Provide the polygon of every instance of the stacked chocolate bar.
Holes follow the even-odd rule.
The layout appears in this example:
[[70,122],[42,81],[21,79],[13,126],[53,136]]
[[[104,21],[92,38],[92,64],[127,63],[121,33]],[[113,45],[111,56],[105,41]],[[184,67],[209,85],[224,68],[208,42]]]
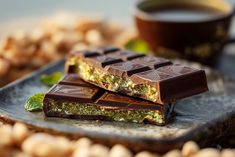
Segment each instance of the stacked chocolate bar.
[[43,110],[46,116],[59,117],[78,118],[83,119],[104,120],[125,121],[123,122],[149,123],[161,125],[165,124],[166,119],[170,117],[171,105],[162,105],[147,101],[106,91],[100,88],[90,84],[81,80],[79,76],[70,74],[64,77],[58,84],[53,86],[50,90],[45,96],[43,103]]
[[86,119],[100,119],[131,122],[142,123],[151,123],[159,125],[164,125],[169,117],[171,111],[172,105],[176,100],[204,92],[208,90],[205,71],[196,69],[183,65],[175,64],[168,60],[162,58],[144,55],[112,47],[107,47],[98,49],[79,52],[72,52],[66,63],[66,70],[68,74],[65,78],[56,85],[52,87],[50,91],[45,95],[43,109],[46,116],[71,117]]

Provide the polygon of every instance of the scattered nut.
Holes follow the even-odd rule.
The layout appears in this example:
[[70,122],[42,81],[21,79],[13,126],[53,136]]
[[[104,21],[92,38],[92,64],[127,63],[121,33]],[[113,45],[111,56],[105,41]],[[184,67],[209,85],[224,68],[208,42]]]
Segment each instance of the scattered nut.
[[104,21],[104,19],[97,18],[95,19],[90,19],[92,20],[84,18],[79,20],[78,21],[76,25],[75,23],[75,29],[80,31],[84,33],[85,33],[90,30],[93,29],[97,29],[99,30],[103,28],[105,26],[103,26],[106,21]]
[[111,149],[109,153],[109,157],[132,157],[133,156],[131,152],[127,148],[122,145],[118,144],[117,144],[115,145],[111,148]]
[[58,139],[48,134],[42,133],[37,133],[33,135],[32,135],[25,140],[22,145],[22,150],[27,153],[33,156],[42,157],[50,157],[54,156],[59,157],[64,157],[68,155],[70,151],[69,146],[65,146],[65,144],[62,144],[61,139]]
[[25,127],[27,126],[21,123],[15,123],[13,127],[13,136],[14,140],[17,144],[21,144],[26,138],[27,137],[28,137],[30,133],[27,127]]
[[72,49],[72,50],[79,51],[86,50],[88,47],[88,45],[84,43],[78,43],[74,45]]
[[90,155],[90,151],[89,147],[81,147],[83,148],[79,148],[75,149],[72,155],[72,157],[92,157]]
[[178,150],[172,150],[168,152],[162,157],[182,157],[182,155],[180,151]]
[[209,148],[204,148],[206,149],[202,149],[193,156],[195,157],[220,157],[220,153],[217,149]]
[[199,151],[199,147],[198,146],[195,142],[191,141],[187,142],[186,142],[183,147],[182,150],[182,154],[184,157],[188,157],[195,154]]
[[235,157],[235,149],[224,149],[223,151],[222,149],[221,156],[219,157]]
[[151,153],[147,151],[143,151],[138,153],[134,156],[137,157],[161,157],[159,155]]
[[10,69],[10,63],[8,61],[1,58],[0,59],[0,77],[2,77],[6,75]]
[[33,157],[31,155],[21,152],[17,153],[12,157]]
[[95,144],[91,146],[90,151],[90,155],[93,157],[108,157],[109,152],[109,148],[103,145],[99,144]]
[[125,30],[117,24],[112,24],[106,21],[102,18],[84,18],[80,17],[77,21],[71,14],[59,14],[42,21],[42,25],[36,28],[29,32],[26,32],[21,30],[14,33],[0,40],[0,58],[2,59],[0,62],[0,85],[6,84],[22,76],[23,75],[18,75],[14,76],[7,73],[8,72],[12,74],[17,74],[18,70],[19,69],[23,70],[27,69],[31,69],[28,72],[35,70],[51,62],[65,57],[69,51],[73,48],[77,50],[82,50],[99,46],[103,46],[108,43],[113,44],[115,39]]
[[82,138],[81,138],[74,143],[74,148],[76,149],[77,148],[90,147],[92,143],[93,142],[89,139],[84,137]]
[[10,146],[14,145],[13,131],[12,126],[8,125],[4,125],[0,127],[0,145],[6,146]]
[[102,35],[98,30],[92,29],[93,30],[89,30],[85,35],[85,40],[89,43],[96,46],[101,45],[102,39],[103,41]]

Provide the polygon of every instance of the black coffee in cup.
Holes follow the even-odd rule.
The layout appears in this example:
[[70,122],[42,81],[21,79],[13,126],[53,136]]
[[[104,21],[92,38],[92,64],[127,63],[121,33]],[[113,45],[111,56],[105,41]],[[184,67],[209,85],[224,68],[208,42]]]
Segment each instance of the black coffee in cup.
[[225,13],[219,10],[210,8],[202,7],[184,6],[180,6],[174,5],[176,6],[172,6],[157,8],[155,10],[151,10],[148,12],[152,14],[151,15],[160,20],[175,21],[179,22],[181,21],[185,22],[190,21],[197,21],[211,19],[211,18],[220,16],[225,14]]

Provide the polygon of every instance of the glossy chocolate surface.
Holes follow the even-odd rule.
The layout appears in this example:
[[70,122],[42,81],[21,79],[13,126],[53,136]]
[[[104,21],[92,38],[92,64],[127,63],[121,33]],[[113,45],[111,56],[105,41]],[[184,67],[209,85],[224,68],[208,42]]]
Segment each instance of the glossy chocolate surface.
[[105,47],[101,48],[103,54],[106,54],[113,53],[120,50],[120,48],[108,46],[109,47]]
[[183,65],[177,64],[173,64],[175,65],[170,65],[158,68],[157,71],[159,71],[166,74],[173,76],[188,74],[200,71],[201,70],[197,70]]
[[137,58],[132,61],[140,64],[148,65],[151,69],[156,69],[160,67],[172,64],[173,63],[169,60],[163,58],[150,56],[146,56],[138,58]]
[[[127,91],[132,89],[115,91],[124,94],[134,96],[153,101],[153,102],[162,104],[167,103],[174,102],[179,99],[187,97],[204,92],[208,90],[206,76],[204,70],[200,70],[183,65],[179,64],[175,64],[169,60],[163,58],[150,56],[140,55],[136,53],[132,52],[128,50],[118,50],[108,54],[101,53],[99,48],[99,55],[94,57],[86,57],[78,55],[81,61],[87,63],[90,67],[99,69],[101,74],[96,74],[98,78],[102,73],[106,73],[111,75],[113,80],[116,76],[120,77],[118,79],[128,80],[132,87],[138,85],[142,86],[140,90],[144,90],[143,88],[147,87],[152,88],[157,91],[156,99],[150,99],[146,97],[148,96],[137,94],[138,95],[129,94],[133,91]],[[99,84],[101,79],[94,80],[98,82],[90,81],[90,82],[103,88],[108,89],[106,85]]]
[[[80,92],[80,89],[89,89],[97,91],[100,93],[99,96],[94,99],[92,97],[93,94],[88,93],[92,102],[100,105],[107,106],[111,106],[115,108],[123,107],[126,109],[148,109],[146,110],[154,109],[158,110],[159,109],[161,110],[163,107],[163,105],[140,99],[131,97],[129,96],[121,95],[116,93],[110,92],[104,92],[104,90],[103,89],[86,82],[82,80],[79,76],[70,74],[71,75],[66,75],[59,83],[57,86],[66,85],[64,84],[68,84],[71,86],[65,86],[65,88],[67,88],[73,86],[73,89],[78,89],[78,92]],[[70,90],[69,96],[74,95],[76,95],[76,97],[83,97],[75,91],[72,91]],[[50,94],[54,92],[53,87],[48,93]],[[54,94],[57,95],[56,91]],[[64,95],[67,96],[67,95],[68,94]]]
[[131,60],[136,58],[140,58],[146,56],[143,54],[134,53],[130,51],[125,50],[127,51],[119,50],[121,51],[118,51],[114,53],[110,54],[110,56],[118,58],[120,58],[125,61]]
[[150,70],[151,69],[147,66],[141,64],[135,63],[128,61],[126,62],[122,62],[118,63],[108,66],[107,67],[107,71],[114,75],[120,76],[123,77],[130,76],[136,73],[138,73],[144,71]]
[[155,105],[157,104],[149,101],[142,100],[137,98],[133,98],[131,97],[118,94],[110,92],[106,92],[97,100],[97,104],[104,105],[108,105],[118,109],[118,108],[125,109],[135,109],[152,110],[157,110],[162,109],[162,105]]
[[84,81],[77,75],[73,74],[71,74],[64,76],[64,78],[58,83],[61,84],[70,85],[74,85],[86,87],[91,87],[95,88],[95,86]]
[[105,67],[105,66],[121,62],[123,61],[120,59],[108,56],[95,56],[97,57],[92,57],[88,59],[87,60],[88,63],[91,62],[97,66],[98,67]]
[[157,104],[152,102],[117,94],[110,92],[104,92],[104,90],[98,87],[92,85],[81,80],[79,76],[73,75],[67,75],[57,84],[53,86],[45,96],[43,103],[43,110],[46,116],[64,117],[73,118],[96,119],[103,120],[108,120],[110,117],[105,117],[101,115],[82,115],[70,114],[66,115],[61,112],[56,112],[48,111],[52,102],[58,105],[62,105],[64,103],[76,103],[79,105],[89,105],[103,107],[101,108],[117,111],[135,111],[135,110],[139,112],[144,111],[157,111],[162,117],[163,115],[164,120],[168,120],[166,119],[170,117],[171,108],[170,110],[171,105],[165,105]]
[[90,103],[94,101],[100,92],[99,89],[91,87],[85,86],[77,86],[61,84],[57,84],[59,85],[54,85],[46,95],[45,97],[62,99],[66,99],[70,101],[77,101],[85,103]]
[[131,79],[134,83],[139,84],[147,83],[151,85],[152,84],[156,84],[161,81],[172,78],[172,76],[168,74],[160,72],[156,70],[148,70],[150,71],[146,71],[132,75],[131,78]]

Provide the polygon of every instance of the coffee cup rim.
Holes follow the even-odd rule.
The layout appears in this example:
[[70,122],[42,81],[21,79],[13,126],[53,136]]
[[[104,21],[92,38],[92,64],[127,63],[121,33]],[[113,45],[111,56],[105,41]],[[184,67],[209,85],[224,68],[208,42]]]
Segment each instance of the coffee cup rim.
[[[139,5],[142,3],[146,3],[148,1],[155,1],[153,0],[137,0],[137,2],[135,4],[133,13],[135,17],[145,21],[159,22],[170,23],[203,23],[215,21],[221,20],[232,16],[235,12],[235,9],[230,2],[226,0],[222,0],[225,2],[223,3],[227,3],[230,8],[229,8],[228,12],[224,13],[224,14],[213,17],[207,19],[203,19],[194,21],[175,21],[160,19],[150,15],[150,14],[143,10],[139,8]],[[230,7],[229,4],[230,4],[231,4]]]

